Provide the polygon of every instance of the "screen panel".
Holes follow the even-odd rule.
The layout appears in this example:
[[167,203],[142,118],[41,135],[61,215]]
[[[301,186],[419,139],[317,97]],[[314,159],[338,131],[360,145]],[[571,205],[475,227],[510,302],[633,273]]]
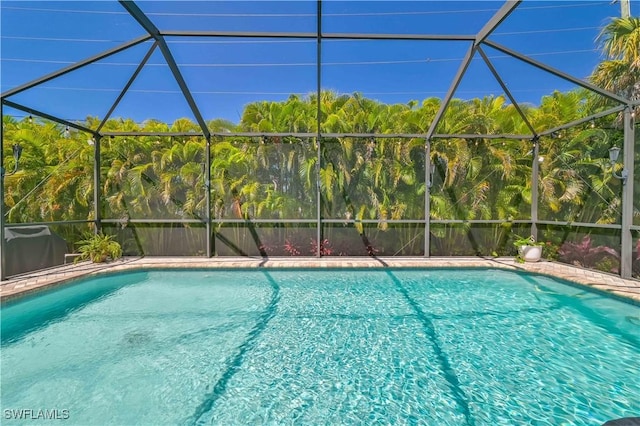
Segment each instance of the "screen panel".
[[530,234],[531,228],[529,224],[512,224],[508,223],[500,224],[472,224],[468,223],[464,224],[458,223],[448,224],[436,223],[431,225],[430,248],[432,256],[487,256],[491,257],[506,256],[514,256],[518,253],[513,243],[516,236],[526,236]]
[[115,236],[115,240],[121,244],[124,256],[205,256],[207,240],[206,235],[206,228],[204,224],[150,223],[130,223],[128,224],[103,224],[103,232]]
[[316,168],[317,153],[314,138],[306,138],[272,136],[249,138],[216,138],[212,145],[212,166],[211,170],[212,200],[212,218],[217,219],[312,219],[317,217]]
[[103,138],[101,144],[101,168],[103,192],[103,218],[118,219],[125,222],[129,219],[189,219],[206,220],[206,211],[204,178],[205,166],[204,155],[205,143],[203,138],[193,137],[163,137],[146,136],[142,137],[111,137]]
[[539,226],[540,241],[549,242],[546,255],[543,248],[543,256],[565,263],[609,273],[620,274],[620,229],[606,229],[548,225]]
[[6,171],[4,182],[5,223],[47,222],[70,220],[88,220],[93,218],[93,156],[94,148],[89,142],[93,140],[86,134],[40,118],[22,113],[22,118],[18,115],[5,115],[3,123],[3,166]]
[[219,256],[278,256],[307,257],[316,255],[317,237],[317,224],[296,223],[222,223],[214,223],[214,238],[215,254]]
[[530,218],[531,208],[531,141],[509,140],[492,140],[479,138],[471,139],[438,139],[433,142],[432,159],[434,165],[433,184],[431,191],[431,219],[476,220],[514,220]]
[[322,217],[333,219],[378,220],[383,222],[404,219],[415,220],[424,219],[425,197],[425,140],[417,138],[412,139],[390,138],[346,138],[324,139],[321,146],[322,154],[320,177],[320,185],[322,200]]

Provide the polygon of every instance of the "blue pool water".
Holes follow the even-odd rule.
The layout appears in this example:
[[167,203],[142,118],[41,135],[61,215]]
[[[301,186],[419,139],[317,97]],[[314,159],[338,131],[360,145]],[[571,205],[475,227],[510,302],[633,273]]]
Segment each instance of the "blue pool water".
[[434,269],[302,270],[147,271],[103,276],[16,301],[2,308],[1,401],[3,424],[24,423],[12,420],[16,410],[56,410],[68,420],[39,420],[36,424],[281,424],[598,425],[612,418],[640,416],[640,308],[541,276],[497,270]]

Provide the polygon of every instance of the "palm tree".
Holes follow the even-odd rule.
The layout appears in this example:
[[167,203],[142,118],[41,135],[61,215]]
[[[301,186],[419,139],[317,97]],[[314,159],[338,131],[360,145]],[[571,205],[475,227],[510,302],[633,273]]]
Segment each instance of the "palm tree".
[[593,83],[607,90],[618,94],[632,100],[640,100],[640,18],[636,17],[614,18],[602,29],[597,39],[606,59],[598,64],[591,77]]

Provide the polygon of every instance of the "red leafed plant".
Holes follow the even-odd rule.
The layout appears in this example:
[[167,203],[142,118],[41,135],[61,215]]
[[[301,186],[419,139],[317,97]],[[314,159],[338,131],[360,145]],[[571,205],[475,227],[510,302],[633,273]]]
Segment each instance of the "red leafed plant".
[[580,243],[566,242],[558,249],[559,260],[569,263],[589,268],[595,267],[597,263],[602,261],[607,258],[612,258],[619,261],[620,255],[616,250],[607,246],[601,246],[593,247],[590,235],[586,235]]
[[[329,246],[331,245],[328,239],[323,239],[320,244],[320,252],[321,256],[330,256],[333,252],[333,248]],[[315,255],[317,252],[318,247],[318,243],[316,239],[312,239],[310,243],[310,253]]]
[[301,253],[298,246],[289,240],[285,240],[284,249],[290,256],[299,256]]

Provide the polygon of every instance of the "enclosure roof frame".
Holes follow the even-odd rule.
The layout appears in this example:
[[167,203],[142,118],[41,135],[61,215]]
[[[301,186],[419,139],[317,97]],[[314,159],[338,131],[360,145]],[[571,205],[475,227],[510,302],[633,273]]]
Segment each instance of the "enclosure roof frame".
[[[640,100],[630,100],[547,65],[490,40],[489,37],[511,13],[513,13],[523,0],[507,0],[475,35],[463,34],[399,34],[377,33],[323,33],[319,27],[316,32],[254,32],[220,31],[160,30],[147,15],[140,9],[135,0],[117,0],[136,22],[148,33],[134,39],[86,59],[6,91],[0,95],[0,101],[7,106],[18,105],[9,100],[10,97],[73,71],[150,40],[154,43],[101,121],[97,129],[89,129],[81,124],[74,123],[52,114],[43,113],[22,105],[19,109],[24,111],[28,110],[44,118],[97,135],[111,135],[101,130],[142,69],[155,48],[159,48],[182,94],[202,131],[202,135],[208,138],[214,133],[208,127],[192,94],[187,85],[167,43],[165,37],[212,37],[301,39],[332,40],[346,39],[353,40],[452,41],[470,43],[469,49],[450,85],[434,118],[425,137],[429,139],[433,137],[446,137],[436,133],[437,127],[445,112],[473,57],[479,53],[532,134],[523,138],[534,138],[540,135],[553,133],[555,128],[537,132],[530,123],[516,98],[508,89],[500,74],[491,64],[483,51],[481,46],[488,46],[562,79],[616,102],[622,106],[640,106]],[[587,121],[603,115],[597,113],[583,119]],[[317,0],[320,15],[322,0]],[[157,135],[171,135],[173,132],[164,132]],[[253,136],[263,135],[260,131]]]

